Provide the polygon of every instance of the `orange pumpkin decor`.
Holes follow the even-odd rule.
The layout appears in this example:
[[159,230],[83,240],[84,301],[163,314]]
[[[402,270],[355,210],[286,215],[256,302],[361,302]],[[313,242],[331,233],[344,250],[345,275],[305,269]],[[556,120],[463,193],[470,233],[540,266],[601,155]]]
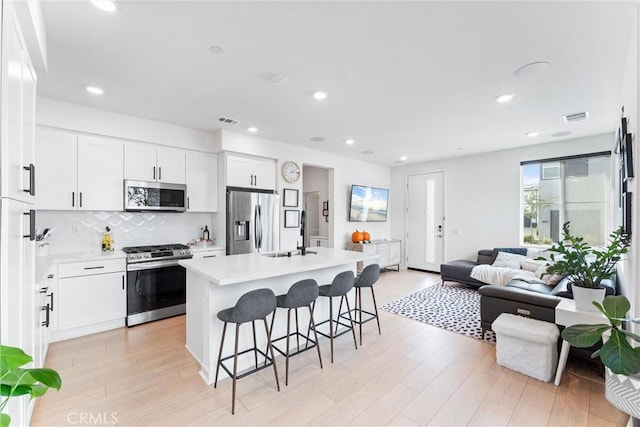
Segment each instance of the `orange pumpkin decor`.
[[357,230],[354,232],[353,232],[351,237],[353,243],[358,243],[364,240],[364,233]]
[[363,241],[368,241],[366,242],[370,241],[371,238],[369,233],[363,230],[362,235],[363,233]]

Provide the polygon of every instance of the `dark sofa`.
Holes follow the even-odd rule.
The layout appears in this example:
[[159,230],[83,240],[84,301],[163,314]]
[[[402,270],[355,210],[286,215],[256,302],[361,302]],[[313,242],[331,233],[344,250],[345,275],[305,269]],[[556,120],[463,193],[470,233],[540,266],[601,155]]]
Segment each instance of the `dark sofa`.
[[[529,283],[518,280],[513,280],[503,287],[485,284],[470,277],[472,268],[479,264],[492,264],[498,254],[498,249],[483,249],[478,252],[476,261],[462,260],[448,262],[441,265],[441,274],[442,282],[451,281],[477,287],[481,296],[480,301],[480,307],[481,325],[483,333],[490,329],[494,320],[502,313],[509,313],[555,323],[555,307],[560,302],[560,298],[573,298],[569,277],[563,278],[556,286],[551,286],[540,283]],[[606,280],[601,283],[607,290],[607,295],[616,294],[615,279]]]

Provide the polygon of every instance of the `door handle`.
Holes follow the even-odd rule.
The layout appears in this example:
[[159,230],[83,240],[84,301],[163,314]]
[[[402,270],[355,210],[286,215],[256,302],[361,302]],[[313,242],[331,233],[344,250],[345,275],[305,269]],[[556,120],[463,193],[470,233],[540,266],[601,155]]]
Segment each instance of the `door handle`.
[[72,207],[75,207],[75,192],[72,192]]
[[153,170],[153,180],[156,180],[156,168],[154,165]]
[[161,167],[158,167],[158,180],[161,180],[162,179],[161,174]]
[[257,206],[259,219],[259,223],[258,227],[259,227],[258,246],[261,250],[262,242],[262,221],[261,206]]
[[24,166],[23,169],[27,171],[29,171],[29,188],[27,189],[23,189],[23,191],[28,193],[33,196],[35,196],[35,167],[32,163],[28,165],[30,166]]
[[258,242],[257,238],[258,234],[258,209],[257,205],[254,209],[254,244],[256,248],[257,250],[258,248]]
[[190,197],[187,197],[187,209],[190,209]]
[[79,207],[82,207],[82,192],[79,192]]
[[41,326],[49,327],[50,321],[50,308],[48,303],[47,305],[42,307],[41,310],[46,311],[46,315],[45,322],[44,320],[41,324]]
[[54,311],[54,292],[52,292],[48,295],[50,299],[50,304],[47,305],[50,307],[50,311]]
[[34,241],[36,238],[36,211],[32,209],[27,212],[23,213],[23,215],[27,215],[30,217],[29,222],[29,234],[25,235],[23,235],[23,238],[29,238],[30,241]]

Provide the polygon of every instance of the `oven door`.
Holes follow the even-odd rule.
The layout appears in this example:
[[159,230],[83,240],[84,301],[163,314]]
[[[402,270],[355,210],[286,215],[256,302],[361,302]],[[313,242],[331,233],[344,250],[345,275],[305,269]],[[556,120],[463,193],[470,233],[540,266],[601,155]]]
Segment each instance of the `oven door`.
[[127,265],[127,325],[131,326],[142,323],[185,313],[186,291],[186,270],[175,261],[161,261],[132,264]]

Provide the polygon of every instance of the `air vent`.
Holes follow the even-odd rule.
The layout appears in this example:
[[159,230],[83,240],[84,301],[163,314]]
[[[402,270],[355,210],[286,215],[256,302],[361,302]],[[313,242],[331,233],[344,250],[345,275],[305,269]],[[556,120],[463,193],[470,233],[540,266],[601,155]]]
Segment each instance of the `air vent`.
[[234,125],[241,123],[239,120],[237,120],[222,116],[221,115],[218,119],[220,123],[221,122]]
[[588,110],[583,112],[575,113],[574,114],[570,114],[563,116],[565,122],[568,123],[585,120],[589,118],[589,114]]

